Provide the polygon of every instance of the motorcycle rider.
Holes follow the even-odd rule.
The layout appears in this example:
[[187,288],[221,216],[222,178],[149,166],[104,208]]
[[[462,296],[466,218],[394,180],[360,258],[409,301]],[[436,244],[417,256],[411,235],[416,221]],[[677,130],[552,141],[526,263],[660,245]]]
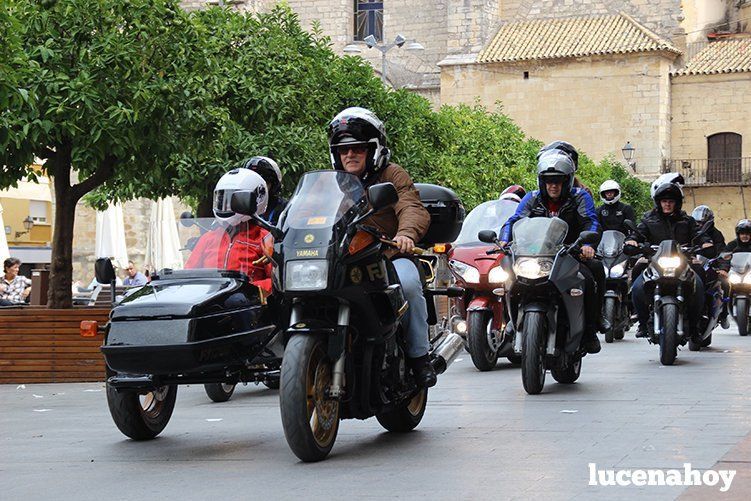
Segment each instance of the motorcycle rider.
[[520,203],[526,194],[526,190],[522,186],[518,185],[512,185],[503,190],[503,191],[500,195],[498,200],[510,200],[515,202]]
[[[711,251],[707,251],[706,256],[711,259],[718,257],[724,251],[726,247],[724,236],[714,223],[714,215],[712,210],[706,205],[699,205],[693,210],[691,215],[696,221],[698,231],[708,224],[706,234],[713,244]],[[724,266],[720,263],[717,267],[718,278],[725,298],[730,298],[730,285],[727,274],[724,270]],[[729,327],[727,303],[724,301],[721,314],[718,319],[723,328],[728,329]],[[702,280],[706,281],[706,275],[702,275]]]
[[725,251],[730,253],[743,252],[751,252],[751,220],[745,219],[741,219],[737,224],[735,228],[736,239],[728,243],[725,248]]
[[[384,125],[372,111],[356,106],[341,111],[328,125],[328,134],[331,159],[333,168],[357,175],[365,187],[375,184],[389,182],[394,184],[400,198],[394,206],[385,209],[370,217],[367,222],[395,241],[401,254],[409,254],[419,240],[425,236],[430,224],[430,215],[422,204],[417,190],[410,176],[401,166],[390,162],[390,152],[387,146],[387,137]],[[405,319],[407,350],[407,363],[413,374],[418,385],[424,387],[434,386],[437,379],[428,354],[429,346],[427,316],[427,307],[419,272],[414,260],[396,256],[393,263],[409,306]]]
[[[639,235],[630,235],[624,244],[635,246],[640,242],[645,242],[651,245],[657,245],[664,240],[674,240],[683,245],[692,245],[696,235],[696,223],[693,218],[681,210],[684,196],[681,187],[675,183],[666,183],[656,189],[653,196],[654,204],[654,209],[644,215],[638,226]],[[639,273],[633,281],[632,290],[632,299],[639,321],[639,327],[636,337],[648,337],[653,327],[649,319],[649,297],[646,292],[643,274]],[[704,295],[704,286],[699,273],[695,273],[693,292],[686,295],[688,302],[687,310],[691,324],[692,331],[698,327],[698,318],[701,313]],[[704,236],[703,248],[711,247],[712,243]],[[697,267],[692,266],[695,272]]]
[[223,175],[217,183],[214,190],[213,212],[217,220],[225,224],[203,234],[199,239],[185,265],[185,269],[210,268],[242,271],[248,275],[252,283],[268,294],[272,291],[271,272],[271,264],[253,264],[262,257],[262,241],[269,233],[253,223],[250,216],[234,213],[230,207],[232,194],[238,191],[255,191],[257,199],[256,215],[266,212],[268,201],[267,185],[260,175],[248,169],[236,168]]
[[255,156],[243,162],[242,167],[253,171],[259,174],[265,180],[268,190],[268,203],[267,210],[259,216],[276,227],[280,215],[287,206],[288,201],[282,197],[281,193],[282,187],[282,174],[277,162],[268,157],[262,156]]
[[[512,239],[512,229],[515,222],[524,217],[558,217],[568,223],[568,231],[564,243],[571,244],[576,240],[581,232],[586,230],[600,232],[592,198],[583,189],[574,187],[575,164],[570,156],[562,151],[552,150],[541,152],[538,156],[538,189],[527,194],[502,229],[499,245],[504,246]],[[581,346],[589,353],[597,353],[601,349],[599,340],[596,335],[597,330],[605,331],[610,327],[601,315],[604,293],[604,272],[601,261],[594,260],[595,249],[587,244],[581,247],[580,271],[585,278],[585,306],[587,323]],[[602,276],[602,282],[596,282],[596,272]]]
[[619,184],[613,180],[607,180],[601,184],[599,191],[600,197],[603,203],[597,209],[598,220],[603,231],[610,230],[614,230],[619,231],[625,235],[628,235],[630,231],[624,224],[625,220],[635,221],[635,213],[631,206],[620,201],[621,197],[621,189]]
[[[540,156],[543,152],[554,150],[561,151],[567,154],[572,159],[576,172],[578,169],[578,160],[579,156],[578,152],[572,144],[568,142],[560,140],[555,140],[541,148],[537,155],[537,159],[539,160]],[[591,190],[576,176],[574,176],[573,188],[574,187],[582,189],[588,193],[591,198],[594,198]]]

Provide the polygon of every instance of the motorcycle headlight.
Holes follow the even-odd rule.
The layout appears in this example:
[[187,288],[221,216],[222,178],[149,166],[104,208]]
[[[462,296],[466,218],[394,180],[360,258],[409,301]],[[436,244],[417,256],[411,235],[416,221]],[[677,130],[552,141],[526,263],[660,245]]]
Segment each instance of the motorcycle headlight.
[[664,270],[674,270],[681,265],[681,258],[678,256],[666,256],[658,258],[658,265]]
[[509,276],[507,272],[500,266],[498,266],[491,269],[488,274],[488,279],[489,283],[499,284],[505,283]]
[[532,279],[537,279],[549,275],[552,268],[553,262],[551,259],[531,258],[521,258],[514,265],[514,271],[517,276]]
[[459,261],[451,260],[449,263],[451,268],[465,281],[468,283],[480,283],[480,274],[478,269],[472,266],[466,264]]
[[729,274],[729,280],[731,284],[740,284],[743,280],[744,277],[737,273],[738,272],[731,271]]
[[328,263],[326,260],[300,260],[286,262],[285,273],[285,289],[289,291],[309,291],[325,289],[327,285]]
[[611,268],[610,267],[609,276],[612,278],[619,278],[623,275],[625,270],[625,266],[622,264],[616,264],[616,265]]

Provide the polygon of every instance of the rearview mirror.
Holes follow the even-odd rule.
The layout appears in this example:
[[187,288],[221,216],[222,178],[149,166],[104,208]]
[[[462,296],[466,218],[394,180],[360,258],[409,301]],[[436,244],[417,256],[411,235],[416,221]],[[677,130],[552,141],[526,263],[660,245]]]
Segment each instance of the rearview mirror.
[[584,231],[580,233],[579,240],[583,244],[593,245],[597,243],[600,237],[598,232],[590,231]]
[[375,211],[377,211],[394,204],[398,201],[398,194],[395,187],[392,183],[379,183],[368,188],[368,198],[371,205]]
[[478,233],[478,239],[482,242],[491,244],[497,242],[497,235],[495,231],[491,230],[483,230]]
[[110,259],[108,258],[98,258],[95,263],[95,275],[96,279],[99,284],[107,285],[116,279],[115,271]]
[[230,203],[231,210],[236,213],[239,214],[251,216],[255,215],[257,208],[257,195],[255,191],[246,190],[244,191],[240,191],[233,193]]
[[185,227],[190,227],[194,225],[195,224],[193,220],[194,219],[194,215],[189,211],[185,211],[180,214],[179,220],[180,218],[180,224]]

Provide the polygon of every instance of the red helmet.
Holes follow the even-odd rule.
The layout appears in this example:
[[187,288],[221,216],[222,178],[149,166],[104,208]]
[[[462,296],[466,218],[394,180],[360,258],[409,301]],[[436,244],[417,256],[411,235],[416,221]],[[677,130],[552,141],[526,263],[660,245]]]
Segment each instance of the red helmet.
[[526,190],[522,186],[518,185],[511,185],[504,190],[500,195],[499,200],[512,200],[520,202],[526,194]]

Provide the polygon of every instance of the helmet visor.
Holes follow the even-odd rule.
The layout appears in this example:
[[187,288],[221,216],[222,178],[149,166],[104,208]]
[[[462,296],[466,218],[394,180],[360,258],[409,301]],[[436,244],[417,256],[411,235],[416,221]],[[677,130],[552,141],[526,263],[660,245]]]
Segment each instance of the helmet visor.
[[242,191],[235,189],[228,189],[226,190],[218,190],[214,191],[213,208],[216,215],[220,217],[228,217],[233,215],[234,213],[231,208],[231,202],[232,196],[235,192]]

